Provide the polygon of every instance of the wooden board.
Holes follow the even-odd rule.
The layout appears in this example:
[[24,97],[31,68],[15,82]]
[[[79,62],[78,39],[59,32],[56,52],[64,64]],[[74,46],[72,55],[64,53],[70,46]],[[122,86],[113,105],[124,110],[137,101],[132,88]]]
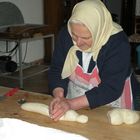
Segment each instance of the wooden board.
[[[89,119],[88,123],[84,124],[79,124],[81,123],[75,122],[61,121],[55,122],[46,116],[35,113],[25,111],[21,109],[19,104],[16,102],[20,99],[25,97],[28,102],[37,102],[44,103],[49,105],[50,102],[52,98],[50,96],[42,94],[24,91],[19,91],[18,93],[13,96],[11,96],[2,101],[0,101],[0,117],[11,118],[15,118],[23,120],[28,122],[37,124],[43,126],[54,128],[55,128],[69,132],[71,132],[82,135],[90,139],[91,140],[139,140],[140,138],[140,121],[135,124],[131,125],[127,125],[125,124],[117,126],[114,126],[110,124],[107,117],[107,113],[111,108],[106,107],[106,106],[91,110],[87,108],[86,109],[82,109],[78,111],[79,114],[83,114],[88,115]],[[8,88],[0,87],[0,94],[2,94],[9,90]]]

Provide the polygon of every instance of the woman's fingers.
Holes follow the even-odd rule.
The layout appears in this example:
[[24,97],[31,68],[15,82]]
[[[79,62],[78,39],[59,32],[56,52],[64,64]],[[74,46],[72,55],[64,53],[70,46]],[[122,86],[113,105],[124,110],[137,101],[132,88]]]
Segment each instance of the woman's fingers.
[[70,109],[70,106],[68,102],[67,103],[67,99],[61,98],[57,99],[55,99],[51,102],[50,107],[50,114],[52,119],[56,121],[60,119],[65,113],[66,111]]
[[63,109],[61,109],[57,110],[53,115],[52,118],[54,121],[58,121],[64,114],[64,113]]
[[53,113],[53,109],[54,110],[57,104],[59,104],[58,101],[59,103],[59,99],[55,98],[54,98],[50,104],[49,107],[49,111],[50,117]]

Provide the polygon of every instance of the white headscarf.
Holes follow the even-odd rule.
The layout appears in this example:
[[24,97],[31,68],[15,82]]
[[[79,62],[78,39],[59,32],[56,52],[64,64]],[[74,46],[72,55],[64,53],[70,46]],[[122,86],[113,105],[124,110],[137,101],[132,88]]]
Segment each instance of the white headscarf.
[[[89,49],[84,52],[90,52],[94,54],[93,56],[93,60],[96,61],[100,50],[107,42],[109,40],[110,36],[119,32],[123,30],[122,29],[121,26],[117,24],[112,21],[112,18],[110,13],[105,6],[101,1],[102,0],[85,0],[81,2],[80,2],[75,5],[73,9],[72,14],[68,22],[68,30],[71,36],[70,21],[73,20],[77,20],[84,24],[89,30],[90,31],[92,36],[93,42],[90,49]],[[73,41],[74,44],[70,49],[67,55],[63,68],[62,75],[62,79],[63,79],[70,76],[75,69],[78,63],[78,59],[76,55],[76,50],[80,50],[81,51],[76,45],[77,44]]]

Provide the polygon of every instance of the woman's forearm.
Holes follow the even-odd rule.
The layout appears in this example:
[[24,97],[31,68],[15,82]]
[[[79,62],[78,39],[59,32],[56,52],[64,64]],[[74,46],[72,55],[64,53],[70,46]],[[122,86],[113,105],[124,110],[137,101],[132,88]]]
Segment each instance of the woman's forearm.
[[68,101],[72,110],[77,110],[83,108],[90,106],[89,105],[87,98],[85,95],[71,99],[68,99]]
[[[86,95],[84,95],[82,96],[70,99],[67,99],[68,103],[70,104],[70,108],[73,110],[76,110],[86,107],[90,106],[89,105]],[[60,87],[58,87],[53,90],[53,95],[55,98],[58,97],[63,98],[64,96],[64,89]]]

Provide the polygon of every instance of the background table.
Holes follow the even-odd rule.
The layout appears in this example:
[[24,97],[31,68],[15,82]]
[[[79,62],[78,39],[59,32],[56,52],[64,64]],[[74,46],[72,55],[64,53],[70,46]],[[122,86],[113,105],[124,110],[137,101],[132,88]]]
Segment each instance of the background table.
[[[53,53],[54,45],[54,34],[52,34],[52,29],[47,26],[48,25],[36,24],[18,24],[20,25],[15,25],[5,26],[0,28],[0,41],[16,42],[19,52],[19,58],[18,56],[19,62],[19,78],[18,76],[19,82],[19,86],[22,90],[23,88],[23,80],[26,78],[33,76],[34,74],[27,76],[23,76],[23,71],[22,54],[22,43],[25,42],[36,40],[42,39],[51,38],[51,48]],[[16,77],[4,75],[4,77],[7,77],[17,79]],[[40,71],[43,72],[45,71],[43,69],[43,71]],[[39,72],[38,73],[36,73],[36,74],[41,73]],[[45,69],[46,70],[49,70],[47,69],[49,68]],[[2,74],[1,76],[3,76]]]

